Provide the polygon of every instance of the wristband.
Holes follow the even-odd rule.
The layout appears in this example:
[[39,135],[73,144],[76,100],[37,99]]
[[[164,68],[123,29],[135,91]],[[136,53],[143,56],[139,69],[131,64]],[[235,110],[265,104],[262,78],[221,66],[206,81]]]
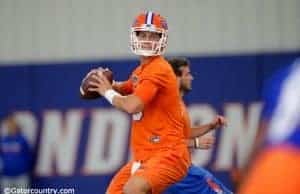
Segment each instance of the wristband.
[[195,148],[199,148],[200,146],[200,141],[198,137],[194,138],[194,144]]
[[121,96],[119,93],[112,89],[107,89],[109,90],[105,91],[104,96],[107,100],[108,102],[109,100],[109,103],[113,105],[113,98],[116,96]]

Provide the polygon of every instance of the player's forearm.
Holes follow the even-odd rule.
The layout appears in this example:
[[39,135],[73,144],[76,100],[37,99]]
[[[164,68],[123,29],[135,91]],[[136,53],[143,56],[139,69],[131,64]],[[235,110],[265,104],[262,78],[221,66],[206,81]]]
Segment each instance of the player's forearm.
[[214,129],[214,127],[211,123],[209,124],[203,125],[196,127],[192,127],[191,130],[191,136],[192,138],[196,137],[201,136],[209,132]]
[[140,112],[143,110],[143,104],[139,98],[133,95],[130,95],[126,96],[116,96],[114,97],[112,102],[113,106],[130,114],[132,114]]

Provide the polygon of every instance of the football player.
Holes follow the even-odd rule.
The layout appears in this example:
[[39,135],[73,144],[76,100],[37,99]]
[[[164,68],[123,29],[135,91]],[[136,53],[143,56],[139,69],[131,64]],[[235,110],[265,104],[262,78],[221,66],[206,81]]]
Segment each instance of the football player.
[[159,194],[173,183],[177,182],[185,176],[190,165],[190,155],[187,146],[183,130],[181,97],[178,89],[176,77],[170,65],[162,55],[167,48],[168,28],[166,20],[160,14],[149,11],[138,15],[131,28],[131,35],[130,40],[132,52],[140,57],[140,64],[132,73],[127,81],[120,83],[116,83],[112,86],[103,74],[101,69],[91,70],[98,73],[93,75],[95,79],[91,84],[90,91],[95,91],[103,96],[115,107],[132,115],[131,142],[131,148],[133,155],[133,160],[122,167],[112,180],[106,192],[108,194]]
[[256,155],[246,175],[239,191],[240,194],[293,194],[300,193],[300,136],[300,89],[299,85],[300,81],[300,58],[293,65],[275,74],[268,82],[265,92],[263,116],[262,120],[264,124],[263,133],[264,140],[261,146],[257,146]]
[[[217,179],[213,175],[203,168],[198,167],[192,164],[189,168],[188,172],[186,177],[179,182],[169,187],[164,193],[165,194],[215,194],[231,194],[232,192],[228,189]],[[179,90],[182,97],[188,92],[192,90],[192,83],[193,77],[191,73],[190,66],[190,62],[185,58],[174,58],[168,60],[172,67],[177,77]],[[190,127],[190,120],[184,103],[182,99],[182,108],[184,113],[185,121],[185,134],[186,138],[193,138],[194,142],[194,148],[198,148],[199,141],[199,137],[212,130],[223,127],[226,123],[225,118],[221,116],[217,116],[214,121],[206,125],[195,127]]]

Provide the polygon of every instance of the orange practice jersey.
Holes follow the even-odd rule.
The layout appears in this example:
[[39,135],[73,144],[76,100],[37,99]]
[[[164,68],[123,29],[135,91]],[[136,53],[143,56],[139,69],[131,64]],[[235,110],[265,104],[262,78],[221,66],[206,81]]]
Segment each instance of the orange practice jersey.
[[258,157],[255,164],[247,175],[247,178],[244,182],[240,189],[239,194],[296,194],[300,193],[300,188],[299,184],[300,180],[300,173],[299,175],[300,167],[300,152],[294,148],[286,146],[288,147],[276,148],[271,148],[263,151]]
[[176,77],[171,67],[164,58],[157,56],[150,63],[141,65],[136,68],[130,77],[129,81],[125,82],[124,86],[122,90],[129,92],[131,89],[133,94],[139,97],[144,103],[144,108],[143,112],[132,115],[131,148],[132,146],[133,155],[135,160],[146,160],[153,154],[163,149],[167,149],[171,148],[174,149],[178,148],[187,149],[185,142],[184,125],[185,127],[184,120],[182,116],[182,110],[181,99],[178,88]]
[[191,135],[191,125],[189,115],[187,111],[186,106],[182,100],[181,104],[182,108],[182,115],[184,123],[184,135],[186,139],[189,139]]
[[[182,115],[184,124],[184,135],[185,139],[189,139],[191,136],[191,123],[190,119],[186,106],[183,101],[182,99],[181,104]],[[189,152],[189,162],[191,162],[191,152]]]

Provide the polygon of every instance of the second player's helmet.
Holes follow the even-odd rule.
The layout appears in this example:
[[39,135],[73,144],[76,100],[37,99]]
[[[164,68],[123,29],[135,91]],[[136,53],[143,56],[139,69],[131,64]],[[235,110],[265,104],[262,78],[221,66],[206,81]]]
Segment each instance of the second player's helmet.
[[[163,17],[156,13],[152,12],[148,11],[150,12],[143,13],[137,16],[137,17],[131,28],[131,30],[130,45],[132,50],[136,55],[147,56],[155,56],[160,55],[164,53],[167,45],[168,32],[168,28],[166,20]],[[160,34],[160,38],[158,41],[140,40],[138,38],[138,33],[142,31],[145,31],[152,32]],[[150,44],[152,49],[143,47],[143,44]]]

